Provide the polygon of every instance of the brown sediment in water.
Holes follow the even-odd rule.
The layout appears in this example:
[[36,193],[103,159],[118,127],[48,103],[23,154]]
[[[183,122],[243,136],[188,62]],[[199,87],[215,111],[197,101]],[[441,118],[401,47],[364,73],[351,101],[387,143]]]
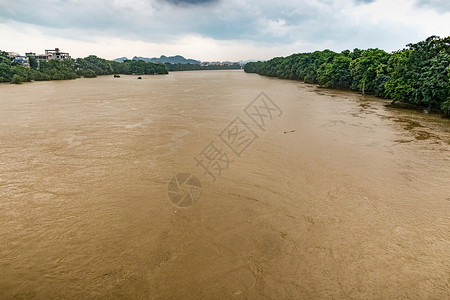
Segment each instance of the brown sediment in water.
[[[318,94],[313,86],[234,71],[174,72],[166,76],[145,76],[137,81],[134,76],[102,77],[72,81],[0,86],[0,298],[166,298],[323,299],[391,299],[396,298],[449,299],[450,248],[450,120],[435,115],[384,107],[385,103],[373,97],[323,89]],[[202,196],[194,206],[179,209],[170,202],[166,192],[170,179],[179,172],[194,173],[202,182]],[[240,156],[235,156],[217,137],[238,116],[259,136]],[[213,183],[193,159],[212,141],[216,141],[233,161]],[[262,131],[242,111],[262,90],[284,111],[280,117],[274,117]]]

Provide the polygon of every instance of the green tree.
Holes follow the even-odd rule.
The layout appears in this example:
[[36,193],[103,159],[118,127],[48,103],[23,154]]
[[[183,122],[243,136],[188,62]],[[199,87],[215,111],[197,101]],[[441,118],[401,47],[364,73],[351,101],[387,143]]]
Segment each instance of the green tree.
[[30,68],[31,68],[36,70],[38,67],[38,62],[36,58],[34,57],[28,57],[29,59]]
[[25,81],[24,78],[17,74],[14,74],[12,78],[10,83],[13,84],[20,84]]
[[364,81],[365,91],[374,93],[375,87],[375,78],[377,77],[380,64],[386,64],[390,56],[384,51],[377,48],[375,49],[369,49],[363,52],[361,56],[353,60],[350,65],[350,71],[353,78],[353,82],[351,86],[352,89],[361,90]]
[[88,69],[83,71],[83,76],[86,78],[93,78],[97,77],[97,76],[96,72],[91,69]]
[[349,67],[352,61],[351,57],[348,56],[347,53],[342,53],[334,57],[332,61],[327,63],[323,63],[318,69],[317,76],[318,84],[325,87],[336,88],[342,88],[346,89],[350,88],[352,82],[352,78]]

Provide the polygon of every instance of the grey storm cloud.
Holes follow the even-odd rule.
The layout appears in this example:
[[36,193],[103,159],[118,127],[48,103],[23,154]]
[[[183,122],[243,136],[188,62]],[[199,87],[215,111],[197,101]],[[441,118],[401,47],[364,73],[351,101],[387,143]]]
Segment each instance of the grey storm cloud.
[[[362,7],[380,0],[319,0],[315,1],[305,0],[274,1],[270,0],[95,0],[0,0],[0,23],[15,22],[40,26],[48,34],[79,40],[92,41],[97,36],[109,36],[157,43],[168,42],[183,36],[194,34],[217,40],[244,40],[251,41],[263,46],[284,45],[304,41],[323,45],[330,41],[343,44],[343,41],[362,41],[372,45],[384,46],[381,41],[399,38],[390,27],[374,26],[366,22],[358,22],[344,14],[347,10]],[[450,8],[450,2],[435,0],[417,0],[416,6],[445,10]],[[404,40],[412,33],[410,29],[396,28],[403,31]]]
[[439,12],[443,13],[448,12],[450,11],[450,1],[448,0],[420,0],[416,3],[420,6],[433,9],[439,13]]
[[221,0],[165,0],[166,2],[178,5],[201,5],[218,3]]

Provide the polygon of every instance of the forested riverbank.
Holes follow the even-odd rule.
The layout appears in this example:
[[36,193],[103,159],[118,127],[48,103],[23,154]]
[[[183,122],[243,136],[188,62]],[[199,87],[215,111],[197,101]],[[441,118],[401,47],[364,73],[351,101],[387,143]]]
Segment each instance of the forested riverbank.
[[364,50],[356,49],[352,51],[346,50],[339,53],[328,50],[294,54],[287,57],[277,57],[264,62],[255,62],[247,63],[244,68],[245,72],[287,79],[300,80],[305,82],[318,84],[323,87],[364,91],[380,97],[391,99],[395,102],[400,102],[417,105],[432,110],[436,110],[450,116],[450,37],[443,38],[432,36],[423,41],[409,44],[403,49],[390,53],[376,48]]
[[130,74],[142,75],[153,74],[167,74],[168,72],[165,65],[156,63],[147,62],[140,60],[127,60],[123,62],[119,62],[103,59],[93,55],[83,58],[64,60],[54,60],[37,62],[34,58],[30,58],[30,67],[24,67],[14,62],[6,52],[0,52],[0,82],[6,82],[17,83],[33,81],[59,80],[72,79],[83,77],[96,77],[97,75]]
[[143,60],[126,60],[122,62],[112,61],[100,58],[94,55],[83,58],[71,59],[61,61],[57,60],[43,61],[39,62],[31,56],[29,59],[30,67],[24,67],[17,63],[5,52],[0,52],[0,82],[20,83],[34,81],[57,80],[76,79],[74,78],[85,77],[91,78],[100,75],[122,74],[129,75],[133,74],[138,75],[168,74],[169,71],[215,70],[241,69],[239,64],[212,65],[159,63],[147,62]]

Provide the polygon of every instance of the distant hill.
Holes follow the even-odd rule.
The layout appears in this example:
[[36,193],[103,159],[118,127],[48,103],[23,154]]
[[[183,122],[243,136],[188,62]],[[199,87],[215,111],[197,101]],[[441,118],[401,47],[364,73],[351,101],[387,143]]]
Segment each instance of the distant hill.
[[[191,59],[187,59],[182,56],[178,55],[174,56],[170,56],[168,57],[164,55],[162,55],[158,58],[154,57],[155,58],[138,57],[136,56],[131,59],[134,60],[142,60],[146,62],[161,63],[184,64],[200,64],[201,62],[202,61]],[[119,58],[113,60],[115,61],[122,62],[127,59],[126,57],[123,57]]]
[[256,62],[259,60],[250,60],[242,61],[243,60],[239,61],[239,64],[244,65],[250,62]]
[[120,57],[122,58],[117,58],[112,61],[121,62],[122,62],[128,59],[126,58],[128,57]]

